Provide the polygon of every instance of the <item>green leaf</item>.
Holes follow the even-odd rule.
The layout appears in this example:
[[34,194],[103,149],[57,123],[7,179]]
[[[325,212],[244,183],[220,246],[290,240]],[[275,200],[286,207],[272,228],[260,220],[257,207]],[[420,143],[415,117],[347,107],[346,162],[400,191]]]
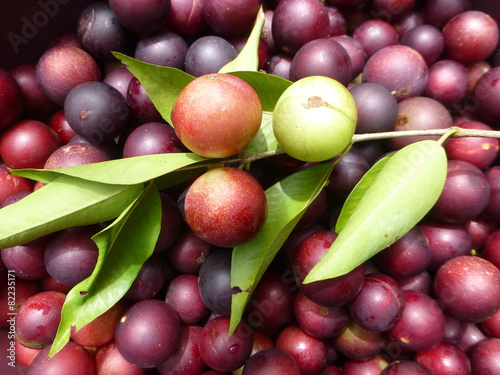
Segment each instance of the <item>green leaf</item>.
[[249,71],[241,71],[229,73],[244,80],[254,88],[260,98],[262,106],[264,112],[273,112],[277,101],[282,94],[292,83],[292,82],[277,76],[261,72]]
[[310,272],[303,282],[307,283],[337,277],[349,272],[366,261],[374,255],[396,241],[413,227],[428,213],[439,197],[443,188],[447,172],[447,158],[443,147],[436,141],[429,140],[413,143],[398,151],[388,160],[359,201],[356,205],[354,212],[348,214],[348,218],[331,247],[325,255]]
[[335,232],[338,233],[341,231],[352,214],[356,209],[360,201],[374,180],[383,168],[389,159],[394,154],[389,154],[375,163],[363,176],[353,189],[345,201],[335,227]]
[[113,55],[122,62],[133,75],[140,81],[154,105],[160,113],[165,121],[171,125],[171,120],[170,116],[171,110],[181,90],[190,82],[196,78],[181,70],[176,68],[160,66],[141,61],[117,52],[113,52]]
[[49,355],[51,356],[58,352],[69,340],[71,328],[74,324],[76,331],[105,312],[119,301],[131,286],[143,264],[153,252],[160,231],[161,213],[161,204],[158,190],[154,184],[150,184],[136,200],[130,204],[114,222],[93,237],[99,249],[99,256],[95,269],[89,277],[73,287],[67,295],[62,311],[60,324]]
[[272,113],[268,112],[263,112],[262,123],[257,134],[249,145],[245,148],[244,152],[250,154],[259,153],[279,149],[278,143],[274,135],[272,123]]
[[135,185],[131,186],[104,184],[79,179],[67,176],[60,176],[52,182],[34,192],[17,202],[0,209],[0,248],[18,245],[32,240],[68,227],[94,224],[116,218],[143,190],[143,185]]
[[261,6],[258,12],[255,23],[248,39],[244,47],[235,59],[231,61],[220,69],[218,73],[227,73],[237,71],[258,71],[258,48],[262,29],[265,19],[263,10]]
[[118,159],[102,162],[69,167],[53,169],[27,169],[13,170],[12,173],[24,177],[45,182],[50,182],[58,175],[65,175],[75,177],[86,180],[109,184],[126,185],[131,185],[146,182],[176,170],[202,161],[206,161],[208,159],[193,153],[166,153],[164,154],[157,154]]
[[306,209],[324,187],[333,167],[332,162],[313,166],[288,176],[266,190],[266,194],[268,205],[268,217],[261,231],[250,242],[234,248],[232,257],[231,278],[231,286],[242,291],[232,296],[231,317],[231,332],[240,321],[245,307],[254,288]]

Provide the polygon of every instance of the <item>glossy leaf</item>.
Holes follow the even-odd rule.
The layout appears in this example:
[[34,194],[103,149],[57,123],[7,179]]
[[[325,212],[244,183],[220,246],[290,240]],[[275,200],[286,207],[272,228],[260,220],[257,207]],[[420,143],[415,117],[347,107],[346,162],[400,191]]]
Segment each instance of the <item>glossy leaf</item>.
[[258,12],[255,23],[248,39],[243,48],[236,58],[222,67],[219,71],[221,73],[228,73],[238,71],[258,71],[258,50],[262,29],[265,19],[263,10],[261,6]]
[[44,235],[69,227],[93,224],[116,218],[143,190],[143,185],[132,185],[134,186],[104,184],[83,180],[68,176],[60,176],[52,182],[34,192],[17,202],[0,209],[0,248],[15,246],[38,238]]
[[335,226],[335,232],[338,233],[342,230],[345,224],[356,209],[360,201],[374,180],[383,168],[393,154],[389,154],[375,163],[368,172],[367,171],[355,186],[345,201]]
[[245,148],[244,152],[249,154],[265,152],[271,150],[275,150],[279,148],[277,141],[274,135],[272,123],[272,113],[268,112],[263,112],[263,116],[261,125],[259,130],[257,134],[249,145]]
[[295,173],[281,180],[266,190],[266,194],[268,205],[268,216],[262,230],[249,242],[233,249],[231,273],[231,286],[242,291],[232,296],[231,319],[231,329],[235,328],[240,321],[245,307],[252,292],[276,254],[291,232],[306,209],[324,187],[333,167],[331,162],[310,167]]
[[292,83],[292,82],[277,76],[261,72],[247,71],[241,71],[229,73],[243,79],[252,86],[259,96],[262,106],[264,112],[273,112],[277,101],[282,94]]
[[366,261],[374,255],[396,241],[406,233],[423,218],[439,198],[445,182],[447,170],[447,159],[443,147],[436,141],[427,140],[411,144],[396,152],[386,163],[355,206],[355,210],[351,213],[331,247],[325,255],[310,272],[304,281],[306,283],[336,277],[349,272]]
[[166,153],[164,154],[159,154],[139,156],[128,158],[117,159],[103,162],[55,169],[23,169],[11,171],[13,174],[44,182],[52,181],[57,175],[66,175],[100,183],[130,185],[146,182],[184,167],[203,161],[208,159],[193,153]]
[[78,330],[105,312],[120,300],[131,286],[143,264],[153,252],[160,231],[161,221],[161,203],[158,191],[154,184],[150,184],[136,200],[111,224],[93,237],[99,249],[99,256],[95,269],[89,277],[73,287],[67,295],[62,311],[61,319],[57,334],[49,354],[51,356],[60,350],[69,341],[72,324]]
[[176,68],[160,66],[147,63],[117,52],[113,52],[113,55],[122,62],[133,75],[141,82],[149,97],[166,122],[171,125],[170,113],[180,91],[190,82],[196,78],[181,70]]

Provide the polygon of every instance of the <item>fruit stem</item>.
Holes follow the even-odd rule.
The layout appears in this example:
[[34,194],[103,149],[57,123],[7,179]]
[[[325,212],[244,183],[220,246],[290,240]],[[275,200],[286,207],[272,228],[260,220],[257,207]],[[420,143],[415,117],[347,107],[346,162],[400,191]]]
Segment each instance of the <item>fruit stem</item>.
[[451,131],[451,134],[447,135],[447,137],[479,137],[500,138],[500,131],[490,130],[470,129],[466,129],[458,127],[450,127],[452,128],[440,129],[414,130],[404,131],[396,131],[375,133],[355,134],[352,139],[352,143],[367,141],[401,137],[418,136],[442,136]]

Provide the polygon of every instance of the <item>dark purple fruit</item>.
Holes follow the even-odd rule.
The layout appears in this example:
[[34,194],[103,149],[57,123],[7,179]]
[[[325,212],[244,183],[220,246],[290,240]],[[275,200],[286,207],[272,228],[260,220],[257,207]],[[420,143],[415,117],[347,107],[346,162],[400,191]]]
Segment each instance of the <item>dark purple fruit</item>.
[[120,135],[127,127],[129,120],[129,107],[127,101],[119,91],[113,87],[102,82],[88,82],[79,85],[70,91],[65,100],[64,107],[64,111],[67,121],[76,133],[84,137],[97,144],[102,143],[103,141],[112,139]]
[[306,43],[319,38],[324,38],[328,36],[329,17],[325,6],[321,1],[313,0],[283,0],[275,7],[272,23],[272,33],[276,48],[288,54],[293,55]]
[[183,70],[184,68],[185,58],[189,45],[179,34],[169,31],[164,31],[148,35],[142,38],[137,44],[135,50],[134,57],[139,60],[152,64],[177,68]]
[[186,53],[185,62],[185,70],[187,73],[197,77],[207,74],[216,73],[225,65],[234,59],[238,55],[237,51],[228,41],[221,37],[213,35],[206,36],[203,36],[195,40],[190,46]]
[[147,34],[160,30],[166,25],[170,10],[170,0],[149,0],[139,3],[132,0],[110,0],[109,5],[118,22],[128,29],[136,33]]
[[119,22],[109,3],[105,1],[97,0],[84,7],[79,16],[77,28],[77,35],[84,49],[97,60],[102,61],[111,61],[115,59],[111,52],[114,51],[130,54],[134,44],[133,34]]
[[303,45],[294,55],[290,68],[290,80],[295,81],[310,76],[325,76],[334,79],[347,86],[352,77],[351,61],[348,53],[340,44],[328,38],[318,38]]
[[158,366],[169,358],[177,349],[181,335],[181,323],[176,311],[163,301],[150,299],[137,302],[130,307],[125,313],[116,328],[115,339],[118,350],[125,359],[131,363],[139,367],[151,368]]
[[94,228],[88,227],[72,227],[59,232],[50,240],[45,251],[44,258],[47,271],[52,277],[62,283],[73,286],[91,275],[97,262],[98,256],[98,248],[95,242],[91,238],[96,232]]
[[218,249],[207,257],[200,268],[199,275],[199,289],[201,297],[206,306],[214,313],[225,316],[229,316],[231,311],[231,299],[233,291],[230,285],[230,279],[232,251],[228,249]]

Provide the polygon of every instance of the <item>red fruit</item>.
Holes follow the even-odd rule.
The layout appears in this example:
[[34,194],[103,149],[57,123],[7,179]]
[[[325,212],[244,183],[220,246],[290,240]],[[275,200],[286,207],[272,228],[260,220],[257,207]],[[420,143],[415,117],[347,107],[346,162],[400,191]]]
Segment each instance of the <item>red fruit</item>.
[[190,83],[182,90],[177,99],[172,110],[171,119],[178,137],[184,145],[192,151],[206,157],[221,158],[236,154],[243,150],[255,136],[260,127],[262,116],[262,108],[259,97],[251,86],[243,80],[233,75],[219,73],[205,75],[197,78]]
[[187,223],[195,234],[207,242],[217,246],[226,247],[233,247],[247,242],[260,231],[267,216],[267,200],[263,189],[256,179],[248,173],[238,168],[224,167],[212,169],[196,179],[187,192],[184,203],[184,212]]

